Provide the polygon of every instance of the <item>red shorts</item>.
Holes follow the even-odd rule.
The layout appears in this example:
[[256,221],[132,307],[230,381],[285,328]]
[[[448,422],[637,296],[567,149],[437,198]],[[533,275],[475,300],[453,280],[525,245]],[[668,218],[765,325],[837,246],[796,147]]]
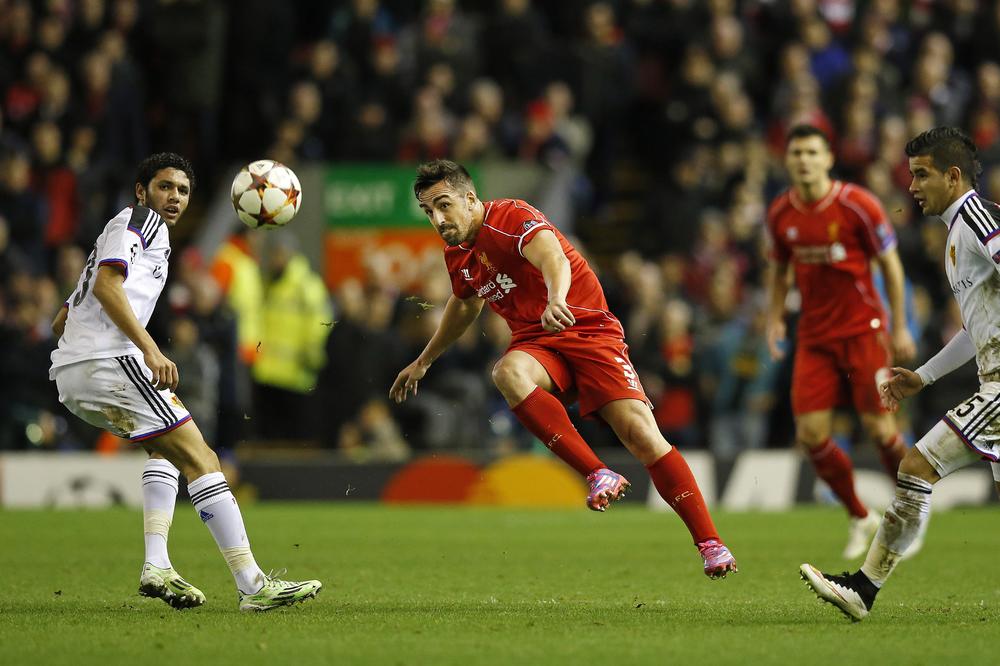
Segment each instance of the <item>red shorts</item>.
[[798,346],[794,364],[791,390],[792,408],[795,415],[817,411],[823,411],[850,404],[860,413],[881,413],[886,411],[881,402],[877,387],[878,381],[892,363],[884,331],[873,332],[821,344]]
[[560,392],[564,393],[575,389],[581,416],[588,416],[613,400],[630,398],[640,400],[651,406],[628,356],[628,348],[623,339],[610,336],[566,331],[511,345],[506,352],[517,351],[529,354],[543,366]]

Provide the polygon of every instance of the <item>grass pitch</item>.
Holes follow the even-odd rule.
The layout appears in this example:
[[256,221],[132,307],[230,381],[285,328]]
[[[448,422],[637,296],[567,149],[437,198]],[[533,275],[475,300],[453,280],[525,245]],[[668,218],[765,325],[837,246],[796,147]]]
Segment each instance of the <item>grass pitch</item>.
[[716,521],[739,560],[740,573],[723,581],[709,582],[678,518],[631,507],[616,507],[601,516],[582,509],[566,511],[471,508],[391,508],[374,505],[264,504],[247,507],[243,513],[262,567],[288,567],[288,578],[318,577],[326,584],[321,596],[305,604],[264,614],[239,614],[232,580],[209,534],[187,505],[181,504],[169,539],[174,566],[209,597],[206,607],[181,612],[135,594],[142,559],[141,513],[123,509],[96,512],[0,511],[0,664],[233,664],[572,664],[593,663],[662,664],[996,664],[995,628],[1000,619],[1000,586],[994,574],[1000,543],[1000,513],[995,509],[958,510],[934,516],[924,552],[899,567],[867,621],[853,625],[829,605],[821,605],[798,578],[797,567],[804,560],[836,572],[849,566],[838,558],[846,535],[846,517],[836,509],[810,508],[783,514],[719,514]]

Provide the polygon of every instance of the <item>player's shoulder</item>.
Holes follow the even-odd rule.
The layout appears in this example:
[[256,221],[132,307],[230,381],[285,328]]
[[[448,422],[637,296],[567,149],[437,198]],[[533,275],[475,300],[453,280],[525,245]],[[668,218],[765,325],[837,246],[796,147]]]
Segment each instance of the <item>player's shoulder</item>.
[[791,209],[791,189],[786,189],[773,199],[767,210],[767,220],[772,223],[778,220],[781,215],[787,210]]
[[541,224],[549,224],[543,213],[529,203],[519,199],[500,199],[486,202],[487,209],[485,214],[484,225],[495,232],[510,235],[519,236],[532,228]]
[[979,241],[985,244],[1000,234],[1000,205],[977,195],[968,197],[959,210],[959,216],[965,227],[973,233]]
[[836,197],[836,201],[844,212],[849,211],[853,212],[858,219],[867,224],[878,224],[886,217],[884,209],[880,200],[874,193],[859,184],[839,181],[840,190]]
[[840,186],[840,191],[837,196],[837,200],[841,205],[856,206],[860,206],[867,211],[878,211],[882,209],[882,204],[878,197],[872,192],[863,186],[853,183],[842,181],[838,181]]
[[138,235],[144,249],[152,245],[154,241],[161,237],[161,233],[164,223],[160,215],[151,209],[141,205],[128,206],[121,211],[115,219],[124,218],[127,230]]

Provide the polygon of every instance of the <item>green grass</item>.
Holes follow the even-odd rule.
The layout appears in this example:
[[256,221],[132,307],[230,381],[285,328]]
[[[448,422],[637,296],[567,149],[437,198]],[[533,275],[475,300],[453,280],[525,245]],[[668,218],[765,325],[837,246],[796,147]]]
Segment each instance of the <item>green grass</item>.
[[407,508],[264,503],[244,510],[257,557],[263,567],[288,567],[290,577],[316,577],[325,581],[324,593],[306,604],[261,615],[239,614],[231,579],[208,533],[187,505],[180,506],[171,535],[172,560],[181,573],[205,592],[210,602],[203,608],[181,612],[135,594],[141,560],[141,514],[125,509],[96,512],[0,512],[0,664],[139,664],[170,659],[177,664],[269,663],[274,664],[581,664],[585,663],[712,664],[883,664],[996,663],[994,630],[1000,619],[1000,583],[995,581],[996,553],[1000,552],[1000,516],[995,509],[962,510],[934,516],[924,553],[899,567],[868,621],[853,625],[828,605],[820,605],[797,577],[797,565],[806,560],[830,571],[848,566],[837,557],[846,534],[846,519],[837,509],[802,509],[786,514],[719,514],[716,520],[740,561],[740,574],[715,583],[702,576],[698,557],[677,517],[626,507],[600,515],[585,511]]

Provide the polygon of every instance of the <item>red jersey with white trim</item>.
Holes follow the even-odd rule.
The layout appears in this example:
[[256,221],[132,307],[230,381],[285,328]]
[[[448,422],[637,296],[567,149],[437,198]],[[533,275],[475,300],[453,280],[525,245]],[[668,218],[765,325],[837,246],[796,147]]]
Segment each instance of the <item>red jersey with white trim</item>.
[[798,337],[801,343],[816,344],[885,328],[885,310],[881,299],[872,282],[870,260],[897,246],[895,233],[881,204],[871,192],[859,186],[834,180],[830,192],[817,202],[804,202],[792,187],[775,199],[768,212],[767,222],[773,259],[782,264],[793,263],[797,285],[802,297],[801,314],[798,325]]
[[571,282],[566,301],[577,322],[569,330],[581,333],[601,334],[624,338],[624,333],[620,323],[610,312],[600,283],[587,262],[539,210],[521,200],[504,199],[485,202],[484,222],[473,243],[445,248],[444,255],[455,296],[461,299],[477,296],[486,300],[491,308],[506,321],[512,333],[512,344],[549,334],[543,330],[540,320],[548,301],[548,291],[541,273],[522,254],[524,246],[541,230],[549,230],[557,237],[570,264]]

